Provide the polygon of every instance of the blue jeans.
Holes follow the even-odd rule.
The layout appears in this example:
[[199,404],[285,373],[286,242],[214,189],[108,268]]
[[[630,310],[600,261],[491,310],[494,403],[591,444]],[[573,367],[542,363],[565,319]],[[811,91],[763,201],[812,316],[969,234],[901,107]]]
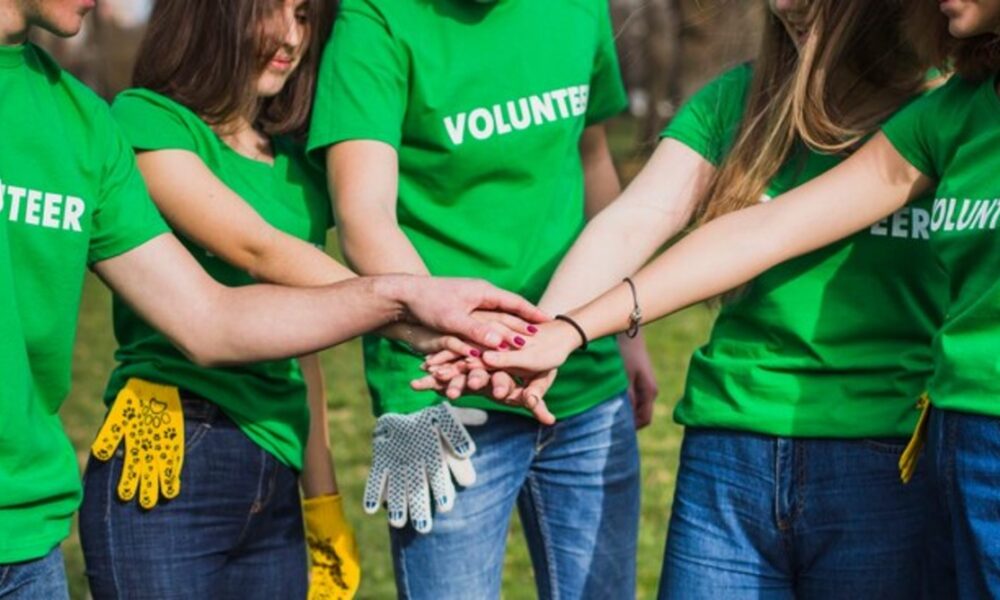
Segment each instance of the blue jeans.
[[60,550],[57,546],[44,557],[29,561],[12,564],[0,564],[0,600],[57,600],[69,598],[63,558]]
[[684,439],[659,592],[660,599],[822,599],[847,598],[910,599],[920,597],[925,524],[930,507],[926,460],[921,460],[910,484],[901,484],[897,464],[905,439],[855,440],[790,439],[742,432],[687,428]]
[[932,409],[926,450],[934,496],[934,506],[928,552],[937,569],[929,573],[928,588],[932,598],[1000,598],[1000,418],[944,410]]
[[390,530],[398,595],[403,598],[442,600],[499,598],[505,545],[513,506],[517,503],[533,565],[539,599],[626,598],[635,596],[635,567],[639,505],[639,461],[632,409],[624,394],[548,427],[521,416],[491,411],[487,425],[469,428],[478,448],[472,460],[477,473],[477,483],[460,491],[451,512],[435,514],[432,532],[419,535],[410,527]]
[[118,598],[161,600],[202,598],[221,599],[294,599],[307,597],[307,563],[297,473],[252,442],[217,406],[206,401],[185,399],[185,455],[180,496],[172,500],[161,500],[153,510],[142,510],[136,501],[122,502],[116,494],[122,466],[122,449],[107,463],[91,458],[87,466],[80,520],[80,533],[90,587],[95,600]]

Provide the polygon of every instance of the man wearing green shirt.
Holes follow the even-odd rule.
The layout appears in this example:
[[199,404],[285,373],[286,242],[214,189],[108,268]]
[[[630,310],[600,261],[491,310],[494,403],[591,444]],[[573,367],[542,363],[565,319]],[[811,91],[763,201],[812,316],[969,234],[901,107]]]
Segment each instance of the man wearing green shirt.
[[93,0],[0,0],[0,337],[0,527],[0,598],[65,598],[65,579],[58,550],[81,496],[75,455],[56,414],[70,386],[70,362],[85,268],[90,267],[132,307],[198,363],[216,365],[299,355],[329,346],[408,315],[436,329],[449,331],[496,347],[502,337],[493,326],[470,317],[474,309],[486,307],[537,319],[543,316],[519,298],[482,283],[413,277],[353,278],[331,286],[297,290],[272,286],[224,287],[210,278],[167,230],[145,190],[130,149],[112,121],[107,106],[87,88],[60,69],[48,55],[27,40],[30,29],[37,26],[64,37],[77,33],[84,15],[94,6]]
[[[341,239],[347,257],[360,272],[478,276],[537,301],[541,298],[555,267],[589,219],[618,194],[619,185],[601,123],[626,107],[606,0],[566,2],[439,0],[345,0],[324,58],[308,147],[320,161],[326,152]],[[382,486],[387,486],[397,585],[402,596],[446,598],[498,596],[504,544],[511,512],[516,502],[531,546],[539,592],[543,597],[627,597],[633,588],[639,486],[635,425],[648,422],[648,413],[634,417],[627,392],[631,381],[642,414],[650,409],[655,391],[641,339],[622,349],[633,365],[627,374],[614,337],[596,340],[567,363],[544,400],[558,421],[554,427],[538,425],[525,414],[474,396],[455,400],[459,406],[491,409],[489,422],[470,431],[478,448],[473,464],[480,480],[458,494],[452,511],[438,510],[434,528],[419,506],[406,528],[406,506],[394,507],[393,489],[421,487],[371,476],[365,508],[377,511]],[[395,413],[420,414],[435,400],[410,389],[410,381],[421,376],[421,359],[395,343],[371,337],[365,339],[366,374],[376,413],[397,420]],[[571,307],[541,302],[553,314]]]

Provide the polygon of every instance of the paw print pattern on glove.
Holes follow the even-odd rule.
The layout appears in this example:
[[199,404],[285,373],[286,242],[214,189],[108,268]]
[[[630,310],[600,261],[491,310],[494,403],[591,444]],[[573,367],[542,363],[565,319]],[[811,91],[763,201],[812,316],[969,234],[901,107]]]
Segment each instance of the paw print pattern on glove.
[[93,456],[99,460],[108,461],[123,441],[125,448],[122,472],[118,487],[119,499],[130,501],[139,491],[139,504],[146,509],[154,508],[160,498],[174,498],[180,493],[180,476],[183,464],[184,434],[183,414],[177,388],[132,378],[118,394],[91,449]]

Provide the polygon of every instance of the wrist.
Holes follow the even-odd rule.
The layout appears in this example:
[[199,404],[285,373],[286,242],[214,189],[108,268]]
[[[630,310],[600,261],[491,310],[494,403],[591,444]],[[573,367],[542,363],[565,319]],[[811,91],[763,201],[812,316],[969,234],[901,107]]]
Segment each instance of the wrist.
[[372,294],[377,301],[384,304],[385,318],[385,324],[390,326],[407,320],[408,314],[408,305],[409,297],[412,292],[412,286],[406,284],[412,277],[404,275],[382,275],[367,278],[370,282]]
[[554,345],[564,357],[583,347],[583,340],[579,332],[569,323],[565,321],[557,319],[552,321],[552,327],[555,333]]

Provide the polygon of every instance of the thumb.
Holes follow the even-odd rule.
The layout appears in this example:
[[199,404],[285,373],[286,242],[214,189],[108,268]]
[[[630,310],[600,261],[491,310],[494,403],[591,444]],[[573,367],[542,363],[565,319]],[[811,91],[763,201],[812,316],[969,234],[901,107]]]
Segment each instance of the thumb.
[[526,349],[512,352],[487,351],[483,353],[482,362],[490,368],[495,369],[526,368],[526,358],[530,350]]
[[490,348],[497,348],[504,340],[503,335],[490,323],[480,321],[468,314],[461,313],[453,317],[448,324],[448,333],[462,337],[482,346]]

